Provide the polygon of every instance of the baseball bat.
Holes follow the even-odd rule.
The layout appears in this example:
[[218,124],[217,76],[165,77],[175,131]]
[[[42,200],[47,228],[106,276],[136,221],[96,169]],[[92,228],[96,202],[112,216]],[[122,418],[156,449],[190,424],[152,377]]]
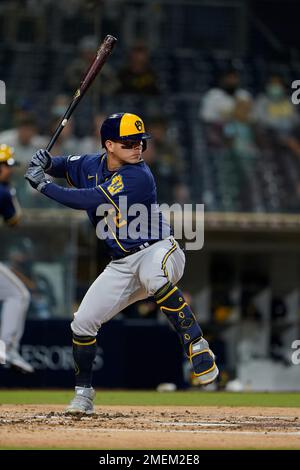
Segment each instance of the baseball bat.
[[79,87],[76,91],[70,104],[62,118],[60,123],[57,127],[46,149],[50,152],[51,149],[62,131],[67,124],[68,120],[90,86],[108,58],[112,51],[117,39],[111,35],[107,35],[100,46],[97,52],[95,57],[84,76],[81,82]]

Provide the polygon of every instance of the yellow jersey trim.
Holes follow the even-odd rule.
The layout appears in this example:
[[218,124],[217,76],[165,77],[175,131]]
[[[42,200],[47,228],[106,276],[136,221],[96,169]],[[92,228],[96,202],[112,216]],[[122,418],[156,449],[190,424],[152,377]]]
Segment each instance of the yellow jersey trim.
[[104,219],[115,240],[120,248],[125,252],[130,253],[130,251],[125,249],[121,244],[117,238],[116,234],[113,230],[108,223],[106,216]]
[[[105,221],[113,236],[118,245],[122,250],[123,251],[127,253],[130,253],[130,251],[125,249],[121,244],[117,238],[116,234],[113,230],[108,223],[107,219],[105,216]],[[101,189],[101,190],[109,201],[110,201],[117,210],[119,214],[119,217],[121,217],[121,212],[118,206],[117,205],[111,198],[107,193],[101,186],[101,185],[96,186]],[[117,174],[117,172],[113,174],[111,178],[116,174]]]
[[158,304],[162,303],[165,300],[173,294],[178,288],[175,286],[171,291],[167,293],[164,297],[156,302]]
[[73,187],[76,187],[71,180],[70,176],[69,175],[67,171],[66,174],[66,179],[69,185]]
[[74,340],[72,340],[74,344],[82,346],[88,346],[96,343],[96,339],[93,340],[87,343],[82,343],[73,339]]
[[172,240],[170,240],[172,245],[172,248],[167,252],[162,261],[162,269],[164,273],[168,280],[168,272],[166,268],[166,263],[169,257],[177,248],[176,243]]
[[96,186],[99,188],[100,188],[106,197],[110,201],[120,214],[121,214],[121,212],[118,206],[117,205],[111,198],[107,193],[101,186],[101,185]]

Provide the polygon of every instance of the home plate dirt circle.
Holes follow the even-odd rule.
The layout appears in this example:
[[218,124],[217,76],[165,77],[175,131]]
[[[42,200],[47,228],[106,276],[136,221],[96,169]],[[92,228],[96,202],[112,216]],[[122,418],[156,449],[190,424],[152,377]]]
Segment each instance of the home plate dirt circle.
[[160,448],[168,449],[223,448],[300,448],[300,411],[296,408],[267,408],[251,407],[247,408],[223,407],[147,407],[109,406],[97,407],[95,415],[88,417],[76,417],[65,415],[62,406],[44,405],[1,405],[0,410],[0,447],[63,448],[135,449]]

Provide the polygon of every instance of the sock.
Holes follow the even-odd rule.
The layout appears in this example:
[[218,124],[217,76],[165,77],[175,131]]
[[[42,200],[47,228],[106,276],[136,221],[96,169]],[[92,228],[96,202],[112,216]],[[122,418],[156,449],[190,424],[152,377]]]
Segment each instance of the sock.
[[97,348],[96,338],[87,336],[78,336],[73,333],[73,356],[74,360],[75,372],[76,386],[84,387],[88,388],[92,386],[92,368],[94,359],[95,359]]
[[158,291],[154,296],[157,304],[163,313],[165,313],[167,317],[177,332],[183,345],[185,351],[188,357],[190,357],[190,344],[191,344],[202,337],[203,333],[190,307],[186,302],[180,289],[176,286],[175,287],[169,282]]

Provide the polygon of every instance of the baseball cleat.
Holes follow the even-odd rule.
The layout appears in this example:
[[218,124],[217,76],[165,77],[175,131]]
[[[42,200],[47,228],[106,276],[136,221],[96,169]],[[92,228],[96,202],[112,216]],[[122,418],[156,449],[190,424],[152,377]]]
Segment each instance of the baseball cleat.
[[34,368],[26,361],[25,361],[16,349],[9,349],[6,353],[6,354],[5,360],[6,366],[14,368],[21,372],[26,373],[32,373],[34,372]]
[[72,400],[69,406],[66,408],[65,412],[68,414],[78,415],[83,414],[90,415],[94,413],[94,406],[93,402],[95,395],[95,391],[92,387],[88,388],[75,386],[75,396]]
[[190,344],[189,358],[193,367],[194,371],[194,375],[197,380],[197,384],[202,385],[207,385],[213,382],[217,377],[219,373],[218,367],[215,362],[215,355],[210,349],[207,341],[202,337],[201,339],[195,342]]

